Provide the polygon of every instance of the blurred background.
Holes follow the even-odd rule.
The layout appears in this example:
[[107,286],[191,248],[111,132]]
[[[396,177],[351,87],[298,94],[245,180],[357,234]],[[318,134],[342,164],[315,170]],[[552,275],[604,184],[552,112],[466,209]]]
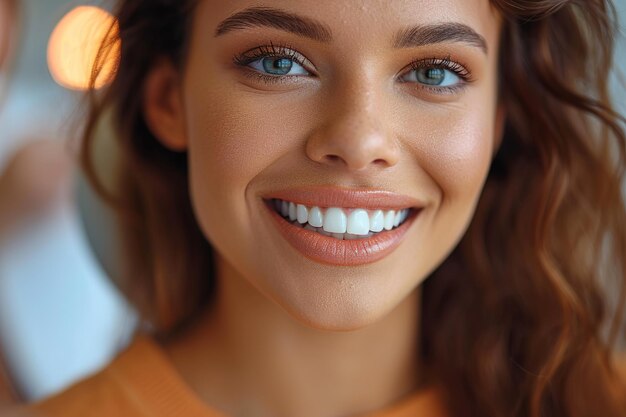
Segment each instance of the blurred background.
[[[76,44],[77,40],[87,41],[99,16],[85,17],[94,11],[75,8],[97,2],[57,0],[20,0],[15,21],[16,36],[12,58],[0,77],[0,353],[0,404],[10,397],[31,401],[49,395],[92,372],[108,361],[126,342],[135,322],[134,314],[108,280],[104,265],[115,252],[108,229],[110,213],[98,205],[76,169],[72,156],[80,130],[77,121],[82,117],[84,79],[86,74],[76,72],[84,45]],[[84,12],[82,26],[66,18],[77,10]],[[95,249],[89,242],[90,238],[107,250]],[[2,379],[13,381],[13,387],[2,387]],[[106,11],[108,5],[101,1],[96,4]]]
[[620,87],[619,89],[615,89],[612,91],[621,91],[621,95],[615,98],[622,114],[626,114],[626,98],[624,95],[624,90],[623,86],[626,86],[626,80],[625,76],[626,72],[626,0],[615,0],[616,5],[621,27],[620,35],[616,51],[616,63],[615,67],[618,72],[614,72],[612,81],[614,84],[619,83]]
[[[81,87],[81,74],[71,73],[80,64],[72,54],[81,49],[70,41],[85,38],[74,32],[64,33],[58,23],[73,25],[70,18],[78,6],[97,5],[105,12],[110,5],[102,1],[22,0],[20,4],[16,27],[18,36],[11,66],[0,73],[0,212],[0,370],[0,406],[10,398],[31,401],[53,394],[105,364],[126,342],[136,323],[136,316],[107,279],[107,274],[114,274],[116,251],[110,213],[99,204],[77,171],[71,157],[79,131],[76,124],[84,108]],[[626,43],[622,35],[618,47],[616,68],[626,68]],[[620,15],[626,18],[626,0],[616,0]],[[626,112],[626,97],[617,97],[622,112]],[[1,383],[10,379],[14,383],[12,388]],[[101,149],[105,163],[108,149]],[[1,198],[11,191],[12,199]],[[96,13],[92,19],[107,18]],[[80,30],[93,30],[94,26],[90,25]],[[613,73],[613,82],[617,82],[618,76]]]

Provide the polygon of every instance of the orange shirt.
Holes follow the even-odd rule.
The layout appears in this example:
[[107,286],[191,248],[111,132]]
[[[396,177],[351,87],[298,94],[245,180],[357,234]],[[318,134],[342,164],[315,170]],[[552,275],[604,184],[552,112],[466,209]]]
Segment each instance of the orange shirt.
[[[148,337],[140,336],[119,356],[105,369],[56,396],[31,406],[18,416],[49,417],[228,417],[202,402],[186,384],[158,345]],[[436,391],[430,390],[414,394],[391,406],[362,417],[412,417],[426,414],[430,417],[445,417],[446,415],[439,405],[440,399]]]

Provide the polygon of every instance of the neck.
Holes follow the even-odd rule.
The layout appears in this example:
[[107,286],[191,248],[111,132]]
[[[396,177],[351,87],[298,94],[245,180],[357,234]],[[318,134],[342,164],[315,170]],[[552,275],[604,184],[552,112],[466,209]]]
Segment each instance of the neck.
[[347,332],[331,332],[308,327],[296,321],[283,309],[260,293],[223,260],[218,262],[218,282],[215,302],[195,326],[167,344],[166,348],[174,364],[186,381],[206,403],[232,416],[262,416],[269,415],[330,417],[362,414],[393,404],[416,389],[422,382],[418,361],[420,289],[416,290],[390,313],[376,323],[359,330]]

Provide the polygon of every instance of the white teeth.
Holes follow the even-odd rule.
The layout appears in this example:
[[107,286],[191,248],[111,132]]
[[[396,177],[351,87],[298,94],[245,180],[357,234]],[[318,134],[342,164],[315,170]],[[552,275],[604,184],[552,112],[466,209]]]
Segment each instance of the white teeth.
[[289,203],[289,218],[291,221],[295,221],[297,218],[296,209],[296,205],[293,203]]
[[333,233],[341,234],[346,233],[347,229],[347,217],[345,213],[339,208],[328,208],[324,216],[323,229],[328,232]]
[[357,209],[352,211],[348,217],[347,224],[347,233],[361,236],[365,236],[369,233],[370,229],[370,225],[369,216],[366,210],[361,209]]
[[309,211],[308,222],[309,224],[314,227],[322,227],[323,225],[323,217],[324,217],[319,207],[314,207]]
[[390,230],[392,229],[394,225],[395,215],[395,211],[391,210],[391,211],[386,212],[384,218],[384,229],[386,230]]
[[370,211],[363,209],[343,209],[335,207],[324,209],[317,207],[310,208],[304,205],[276,199],[272,202],[274,207],[282,216],[290,220],[294,225],[329,236],[344,240],[352,240],[372,236],[384,230],[391,230],[404,222],[409,217],[410,209],[398,210],[376,210]]
[[371,232],[381,232],[384,228],[384,214],[382,210],[376,210],[369,216],[370,228]]
[[401,211],[397,211],[394,218],[394,224],[393,222],[394,227],[395,227],[399,226],[401,219],[402,214]]
[[303,224],[307,223],[308,219],[308,210],[305,206],[301,205],[297,205],[297,221],[302,224]]
[[400,223],[402,223],[407,219],[409,212],[410,211],[406,209],[401,211],[402,215],[401,216]]

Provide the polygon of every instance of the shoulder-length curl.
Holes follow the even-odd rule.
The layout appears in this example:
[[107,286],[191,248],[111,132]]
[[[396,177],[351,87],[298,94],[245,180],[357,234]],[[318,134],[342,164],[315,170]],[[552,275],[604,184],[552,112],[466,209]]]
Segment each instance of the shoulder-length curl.
[[[9,77],[4,74],[10,69],[11,59],[10,61],[11,56],[14,51],[16,42],[17,34],[18,7],[17,0],[0,0],[0,82],[4,77],[5,81]],[[1,81],[0,83],[0,105],[3,98],[4,88],[5,87]]]
[[[496,156],[472,224],[456,250],[423,285],[423,358],[441,379],[457,417],[617,417],[626,415],[626,384],[619,379],[613,357],[621,334],[626,293],[626,208],[621,190],[626,162],[625,120],[612,107],[608,85],[616,29],[615,12],[610,0],[490,0],[504,20],[501,36],[499,94],[508,116],[503,145]],[[185,65],[186,45],[196,0],[120,0],[117,9],[119,28],[110,32],[122,44],[117,77],[105,92],[91,95],[91,112],[83,139],[82,163],[95,188],[118,208],[125,252],[125,272],[115,280],[143,315],[162,334],[171,334],[211,301],[213,275],[211,248],[194,220],[188,193],[186,154],[172,152],[161,146],[147,127],[141,109],[143,81],[156,60],[166,58],[181,68]],[[109,193],[98,179],[92,160],[92,141],[99,119],[110,109],[121,151],[116,195]],[[111,41],[103,45],[102,54],[106,55]]]
[[7,64],[9,54],[15,35],[17,12],[17,5],[16,0],[0,0],[0,69]]

